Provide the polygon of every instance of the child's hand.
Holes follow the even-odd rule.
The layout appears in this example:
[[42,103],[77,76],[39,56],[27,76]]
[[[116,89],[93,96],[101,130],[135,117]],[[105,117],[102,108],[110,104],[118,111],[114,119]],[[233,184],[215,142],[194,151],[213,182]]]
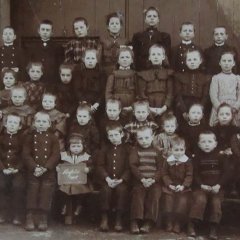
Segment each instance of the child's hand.
[[115,187],[122,183],[124,181],[121,179],[114,179],[115,185]]
[[146,178],[142,178],[141,181],[144,187],[147,188],[149,187],[149,184]]
[[228,156],[233,154],[231,148],[228,148],[224,150],[223,153],[223,154],[228,155]]
[[109,177],[105,177],[107,178],[105,179],[107,183],[110,188],[114,188],[115,187],[115,183],[114,180]]
[[12,172],[11,168],[6,168],[8,169],[3,169],[3,171],[4,175],[8,175],[12,174]]
[[158,114],[159,116],[163,114],[167,109],[167,107],[165,104],[162,108],[158,108],[157,112],[157,116]]
[[130,106],[126,107],[123,107],[123,111],[124,110],[128,112],[132,111],[132,107]]
[[85,167],[84,170],[84,171],[86,174],[89,173],[90,170],[89,167]]
[[201,187],[201,189],[208,192],[212,191],[212,187],[211,187],[207,185],[202,184]]
[[172,191],[176,191],[176,187],[173,185],[169,185],[169,187]]
[[218,193],[221,187],[219,184],[215,184],[217,185],[212,186],[212,192],[216,194]]
[[155,183],[155,180],[151,178],[149,178],[147,179],[149,186],[149,187]]
[[98,111],[97,110],[99,106],[99,103],[94,103],[91,107],[92,112]]
[[9,169],[11,172],[11,174],[15,174],[18,173],[19,170],[14,168],[9,168]]
[[177,185],[176,188],[176,192],[182,192],[184,190],[184,186],[182,185]]

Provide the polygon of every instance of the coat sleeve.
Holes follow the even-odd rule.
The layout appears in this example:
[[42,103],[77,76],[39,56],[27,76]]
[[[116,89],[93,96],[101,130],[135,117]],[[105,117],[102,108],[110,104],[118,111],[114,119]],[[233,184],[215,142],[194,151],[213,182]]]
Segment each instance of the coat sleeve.
[[128,182],[130,178],[130,173],[129,162],[129,158],[130,148],[129,146],[125,146],[127,149],[127,154],[125,154],[125,159],[126,157],[125,162],[125,170],[123,172],[122,176],[119,178],[122,179],[126,182]]
[[218,80],[215,75],[214,77],[213,75],[212,80],[210,86],[210,88],[209,92],[210,98],[214,108],[217,109],[221,103],[220,102],[218,99]]
[[231,149],[234,155],[238,158],[240,158],[240,143],[238,138],[237,135],[234,135],[231,139]]
[[168,168],[169,170],[169,166],[166,160],[164,160],[163,165],[162,173],[163,177],[163,182],[166,187],[170,187],[168,186],[171,185],[173,182],[170,177],[169,175]]
[[181,92],[182,94],[182,84],[178,77],[179,76],[176,76],[175,89],[177,97],[178,107],[179,107],[181,112],[183,113],[187,112],[187,108],[183,100],[182,96]]
[[106,100],[113,98],[114,96],[114,76],[113,74],[109,76],[107,80],[105,94],[106,103],[108,101]]
[[173,96],[173,81],[172,70],[168,77],[167,82],[167,92],[166,96],[165,105],[169,108],[171,107]]
[[106,150],[107,150],[104,146],[99,152],[97,159],[97,176],[99,176],[100,180],[105,181],[106,177],[108,177],[109,176],[107,171],[106,168]]
[[162,176],[163,160],[161,154],[158,152],[156,159],[157,170],[155,174],[154,178],[156,182],[159,182]]
[[238,74],[236,78],[237,78],[237,87],[236,91],[237,99],[233,107],[239,111],[240,109],[240,77]]
[[186,188],[189,188],[191,186],[193,178],[193,168],[191,160],[190,162],[189,160],[186,164],[186,175],[182,185]]
[[33,171],[36,167],[37,165],[32,155],[32,145],[33,139],[30,133],[29,135],[27,135],[24,141],[23,148],[22,157],[25,164],[29,170]]
[[142,173],[139,170],[139,160],[138,153],[136,148],[133,148],[130,153],[129,160],[131,173],[133,174],[134,178],[136,178],[140,182],[143,177]]
[[51,154],[46,163],[44,167],[45,167],[50,170],[53,170],[55,168],[58,163],[60,159],[60,149],[59,142],[56,136],[54,134],[52,137],[52,150]]

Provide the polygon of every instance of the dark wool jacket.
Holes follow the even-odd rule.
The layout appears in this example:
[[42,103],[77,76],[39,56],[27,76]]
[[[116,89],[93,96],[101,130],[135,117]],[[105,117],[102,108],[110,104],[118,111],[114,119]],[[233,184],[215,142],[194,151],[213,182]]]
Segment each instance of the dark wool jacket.
[[49,131],[43,132],[38,132],[34,130],[26,136],[24,141],[23,148],[23,152],[22,156],[25,163],[29,171],[34,171],[37,165],[43,166],[44,167],[50,170],[54,170],[60,159],[60,154],[59,143],[57,138],[54,134]]
[[132,42],[135,59],[136,69],[138,71],[147,69],[149,52],[149,48],[154,44],[158,44],[163,46],[165,48],[167,57],[169,58],[170,57],[171,45],[171,39],[169,34],[164,32],[160,32],[157,28],[150,27],[145,30],[146,31],[136,33],[133,35]]
[[105,179],[106,177],[110,177],[112,179],[123,179],[123,181],[128,182],[130,178],[129,161],[129,154],[130,148],[129,146],[125,144],[121,144],[117,146],[114,145],[110,143],[100,149],[98,156],[97,163],[97,167],[96,171],[99,178],[102,184],[106,183]]

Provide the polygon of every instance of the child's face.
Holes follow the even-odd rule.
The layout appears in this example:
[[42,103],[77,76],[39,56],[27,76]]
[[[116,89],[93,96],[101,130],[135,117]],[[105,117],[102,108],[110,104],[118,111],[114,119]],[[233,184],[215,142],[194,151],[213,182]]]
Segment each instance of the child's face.
[[235,65],[235,61],[233,55],[230,53],[226,53],[228,54],[223,54],[221,57],[220,62],[219,64],[223,72],[228,73],[232,72],[232,69]]
[[43,74],[42,67],[38,65],[32,65],[28,72],[28,74],[31,80],[36,81],[37,81],[41,78]]
[[10,114],[7,118],[7,120],[5,126],[7,130],[8,133],[15,133],[19,130],[21,125],[21,121],[20,117],[11,115]]
[[120,32],[121,28],[121,26],[120,19],[116,17],[112,17],[112,19],[111,17],[109,21],[108,28],[109,32],[113,34],[118,34]]
[[80,140],[79,143],[71,143],[70,146],[70,151],[71,153],[76,155],[80,154],[83,150],[83,145]]
[[149,59],[153,65],[162,65],[162,63],[165,58],[165,54],[163,49],[158,47],[153,47],[155,48],[151,48],[149,55]]
[[67,68],[61,68],[60,71],[60,76],[62,83],[67,84],[71,82],[72,76],[72,70]]
[[165,120],[163,125],[163,129],[166,134],[169,135],[173,135],[175,132],[177,127],[175,119],[171,119],[169,120]]
[[88,124],[89,120],[90,122],[91,117],[89,111],[82,109],[84,110],[78,110],[77,113],[77,120],[79,124],[79,125],[83,126],[87,124]]
[[133,62],[132,56],[130,52],[128,51],[121,51],[118,58],[118,64],[123,67],[125,68],[130,66]]
[[147,11],[145,18],[145,23],[149,26],[153,27],[157,26],[157,25],[159,22],[159,16],[157,12],[158,11],[152,10],[148,10],[150,11]]
[[50,129],[51,123],[49,116],[45,114],[40,114],[35,118],[34,125],[36,129],[36,130],[41,131],[46,131],[49,127]]
[[150,129],[147,129],[143,131],[138,131],[137,134],[137,139],[138,143],[141,147],[146,148],[150,147],[152,145],[153,137],[154,137]]
[[182,25],[181,29],[180,34],[179,34],[182,40],[186,41],[190,41],[195,37],[194,26],[191,24],[187,25]]
[[11,96],[12,103],[16,106],[22,106],[26,99],[26,95],[24,91],[19,89],[15,89],[17,90],[13,90]]
[[149,114],[149,110],[147,106],[145,105],[136,105],[134,108],[134,115],[139,122],[142,122],[146,120]]
[[118,103],[107,103],[106,107],[106,111],[107,115],[110,120],[117,120],[119,117],[121,110]]
[[185,151],[186,149],[184,144],[175,144],[173,147],[172,145],[171,152],[176,159],[178,159],[184,155],[185,153]]
[[197,105],[193,105],[189,110],[188,116],[191,123],[195,123],[196,124],[200,122],[203,117],[203,112],[201,107]]
[[208,153],[212,152],[215,149],[217,145],[216,136],[213,134],[200,134],[199,137],[198,145],[201,150],[207,153]]
[[56,102],[56,97],[54,96],[48,95],[44,95],[42,101],[42,105],[44,110],[51,110],[55,108]]
[[198,51],[195,51],[187,53],[186,60],[186,64],[189,69],[192,70],[198,69],[201,63],[202,63],[202,59],[199,52]]
[[48,24],[40,24],[38,31],[39,34],[42,41],[48,41],[51,37],[53,33],[53,30],[52,25]]
[[76,37],[80,38],[84,37],[88,35],[88,27],[86,25],[84,21],[77,21],[79,22],[75,22],[74,25],[74,30]]
[[233,117],[232,112],[230,107],[226,106],[225,106],[223,107],[222,107],[219,109],[217,117],[220,125],[229,125],[231,122]]
[[84,58],[84,63],[86,68],[91,69],[95,68],[98,61],[97,59],[96,52],[94,51],[87,51]]
[[109,130],[107,133],[109,141],[114,145],[118,145],[122,143],[123,132],[121,132],[117,129],[113,130]]
[[214,37],[214,42],[217,44],[221,44],[225,43],[226,39],[227,41],[228,36],[226,32],[226,29],[222,27],[218,28],[215,28],[214,30],[213,39]]
[[4,86],[7,88],[11,88],[14,84],[15,86],[15,78],[13,74],[9,72],[8,74],[8,72],[4,74],[3,80]]
[[16,38],[16,36],[14,30],[10,28],[5,28],[3,31],[2,35],[2,39],[4,44],[12,44]]

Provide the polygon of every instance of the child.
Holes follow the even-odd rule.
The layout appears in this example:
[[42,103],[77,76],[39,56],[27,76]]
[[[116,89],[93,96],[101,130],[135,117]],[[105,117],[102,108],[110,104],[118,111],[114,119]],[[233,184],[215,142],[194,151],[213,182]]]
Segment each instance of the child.
[[195,226],[196,221],[203,220],[204,214],[206,210],[206,206],[208,205],[208,215],[207,219],[210,224],[210,230],[209,239],[218,239],[217,234],[217,227],[220,222],[222,214],[221,204],[223,199],[223,188],[226,182],[228,174],[228,170],[227,163],[219,154],[218,143],[216,137],[214,133],[210,131],[205,131],[200,134],[198,143],[199,149],[195,156],[193,163],[194,169],[194,177],[196,189],[193,193],[193,198],[190,213],[190,220],[188,228],[188,235],[192,237],[196,237]]
[[236,126],[240,126],[240,110],[239,112],[240,104],[240,76],[232,73],[232,70],[235,65],[234,53],[230,52],[226,52],[221,55],[219,64],[222,70],[222,72],[218,74],[213,76],[210,86],[210,92],[209,92],[211,100],[213,106],[209,122],[210,126],[216,125],[217,121],[217,110],[221,103],[228,103],[233,109],[234,113],[234,117],[233,122]]
[[70,128],[70,135],[73,133],[77,133],[82,135],[85,143],[86,145],[86,152],[91,155],[98,149],[100,144],[99,133],[96,127],[94,120],[92,120],[92,114],[91,107],[86,103],[80,103],[77,109],[76,115],[77,121],[77,123],[73,123],[73,124]]
[[173,48],[172,51],[172,55],[171,59],[172,64],[171,65],[173,69],[177,72],[184,72],[188,70],[187,65],[186,67],[185,54],[190,50],[198,50],[199,52],[199,47],[196,46],[193,42],[193,40],[195,36],[195,31],[194,24],[190,22],[185,22],[181,24],[179,35],[181,39],[181,43]]
[[176,137],[177,136],[176,131],[178,127],[177,119],[176,118],[172,112],[168,112],[164,114],[162,118],[162,126],[163,132],[160,133],[154,136],[153,144],[155,148],[156,148],[161,152],[164,159],[168,159],[166,158],[169,157],[171,153],[172,139]]
[[98,40],[95,38],[88,37],[88,33],[89,27],[88,23],[86,19],[82,17],[78,17],[74,19],[73,24],[73,30],[76,38],[68,42],[65,46],[65,63],[76,64],[80,63],[83,57],[83,55],[86,49],[93,48],[97,49],[99,53],[99,59],[101,59],[101,45],[100,45]]
[[183,222],[186,221],[188,207],[192,181],[193,173],[193,169],[192,164],[188,156],[185,155],[186,146],[184,139],[177,137],[172,139],[171,154],[166,160],[163,165],[163,178],[164,206],[164,210],[166,214],[166,231],[171,232],[180,233]]
[[[144,127],[137,130],[137,138],[138,146],[131,150],[129,159],[130,165],[130,169],[132,173],[133,177],[133,184],[131,206],[131,232],[135,234],[140,232],[144,233],[148,233],[153,225],[156,221],[158,216],[159,208],[159,201],[161,193],[161,189],[160,178],[162,174],[162,162],[160,154],[152,145],[153,137],[154,137],[152,129],[148,127]],[[143,221],[143,224],[139,230],[139,221]]]
[[176,77],[175,89],[176,93],[176,113],[179,123],[183,122],[183,118],[187,120],[187,113],[190,107],[193,103],[198,102],[202,104],[205,108],[206,103],[207,103],[209,87],[210,77],[201,72],[200,66],[203,61],[202,56],[199,50],[189,50],[186,54],[186,58],[185,62],[188,70],[184,73],[177,73],[175,77]]
[[[88,153],[87,154],[84,148],[85,148],[83,137],[79,134],[74,134],[69,137],[68,142],[68,151],[66,152],[61,152],[61,160],[65,163],[76,165],[80,164],[85,166],[84,169],[84,173],[88,174],[90,172],[92,164],[91,157]],[[74,212],[75,216],[79,215],[81,208],[82,202],[82,198],[88,193],[89,193],[93,190],[91,184],[88,179],[86,184],[73,184],[69,185],[65,184],[59,186],[60,191],[64,193],[64,203],[62,211],[62,214],[65,215],[67,207],[66,203],[68,198],[74,196],[76,196],[76,208]],[[58,171],[58,166],[57,169]]]
[[16,76],[17,78],[17,74],[14,70],[6,68],[6,69],[3,70],[1,76],[2,74],[2,79],[4,87],[4,89],[2,90],[0,90],[0,108],[2,109],[8,107],[11,103],[11,89],[16,85],[17,81]]
[[173,71],[169,69],[164,68],[163,66],[166,59],[166,55],[165,50],[162,46],[155,44],[149,48],[149,60],[151,64],[150,70],[142,71],[138,73],[139,94],[141,98],[147,98],[151,109],[154,108],[156,111],[156,115],[160,115],[170,108],[172,100],[173,94],[173,86],[172,79]]
[[78,64],[75,68],[73,73],[74,83],[73,81],[75,94],[78,102],[84,101],[91,105],[92,112],[94,112],[100,109],[103,105],[104,97],[105,81],[105,77],[98,64],[98,53],[96,49],[85,49],[83,57],[83,64]]
[[[13,225],[20,225],[23,217],[25,189],[26,184],[25,181],[23,167],[23,162],[21,156],[23,144],[22,134],[19,130],[21,129],[21,117],[13,113],[6,116],[5,130],[1,133],[0,138],[0,146],[1,150],[0,159],[0,167],[1,171],[0,176],[0,223],[4,223],[8,217],[12,214],[13,218]],[[11,196],[10,205],[8,195],[10,194]],[[13,211],[9,214],[8,210]]]
[[[219,64],[221,56],[224,52],[234,52],[235,60],[236,64],[238,62],[237,59],[237,52],[235,48],[231,46],[229,46],[226,42],[228,38],[228,34],[225,26],[216,26],[213,32],[213,36],[214,44],[208,48],[204,50],[205,63],[205,67],[206,73],[213,75],[220,73],[222,71],[220,66]],[[233,72],[236,73],[237,67],[236,69],[236,65],[233,69]]]
[[180,126],[179,131],[181,136],[185,137],[185,138],[187,145],[187,154],[188,156],[192,156],[195,152],[197,145],[200,132],[201,132],[207,128],[203,118],[204,115],[203,112],[204,109],[202,105],[198,103],[193,103],[190,107],[187,116],[187,120],[183,122]]
[[16,86],[11,89],[11,101],[13,105],[6,108],[2,110],[3,120],[3,124],[5,124],[6,120],[6,116],[11,113],[16,113],[20,116],[21,120],[21,125],[23,130],[27,130],[31,125],[32,123],[32,119],[35,112],[35,110],[31,107],[25,103],[27,98],[27,93],[25,88],[20,86]]
[[139,100],[133,104],[133,110],[134,120],[124,126],[124,128],[126,131],[128,135],[128,141],[133,144],[137,143],[136,142],[136,134],[138,129],[144,126],[151,128],[154,133],[158,128],[158,125],[153,121],[149,120],[150,118],[150,110],[148,101],[143,100]]
[[42,231],[46,231],[48,227],[47,220],[47,216],[51,209],[51,204],[56,182],[55,178],[56,173],[55,169],[60,157],[60,152],[58,140],[54,134],[49,131],[51,124],[50,116],[45,112],[37,112],[34,117],[34,130],[26,136],[23,146],[23,159],[26,165],[28,171],[27,186],[27,202],[26,206],[27,210],[25,230],[29,231],[33,231],[35,229],[34,218],[37,222],[38,230]]
[[58,70],[60,64],[63,60],[63,51],[61,47],[51,40],[51,38],[53,34],[53,23],[49,20],[46,19],[41,21],[39,25],[38,32],[40,39],[41,40],[34,43],[28,50],[28,52],[29,58],[27,62],[42,62],[44,71],[44,75],[43,75],[41,80],[46,84],[46,88],[49,90],[54,89],[55,86],[57,82]]
[[112,73],[116,66],[117,60],[117,52],[119,49],[121,45],[125,45],[128,41],[121,36],[121,31],[123,24],[123,17],[122,13],[118,12],[114,12],[109,14],[108,14],[106,18],[106,24],[108,32],[108,36],[102,40],[103,50],[103,63],[104,69],[107,75],[109,75]]
[[169,34],[164,32],[160,32],[157,28],[157,26],[159,22],[159,12],[157,8],[155,7],[149,7],[148,9],[144,11],[145,23],[147,25],[147,29],[145,31],[136,33],[133,36],[132,42],[135,59],[134,61],[136,66],[136,70],[138,71],[147,69],[148,63],[147,65],[148,60],[149,48],[154,44],[158,44],[164,47],[166,51],[166,54],[169,58],[171,46],[171,39]]
[[69,64],[61,64],[59,68],[59,73],[61,82],[59,83],[57,88],[58,100],[57,108],[62,112],[69,115],[69,116],[73,116],[75,113],[77,106],[77,102],[73,93],[74,90],[73,85],[72,77],[73,67],[74,69],[73,65]]
[[57,136],[59,140],[60,150],[63,151],[64,151],[65,147],[64,141],[64,137],[65,137],[67,133],[66,130],[66,114],[63,113],[59,111],[55,108],[56,106],[56,95],[55,95],[51,93],[44,93],[42,97],[42,104],[43,110],[47,112],[50,118],[51,122],[52,130],[53,130],[55,135]]
[[119,70],[113,71],[113,72],[108,78],[106,86],[106,90],[105,95],[106,101],[111,98],[118,98],[121,102],[122,106],[125,111],[131,110],[131,107],[135,100],[136,94],[136,76],[135,71],[131,69],[131,66],[133,62],[133,53],[130,47],[121,47],[118,51],[118,58]]
[[106,103],[105,113],[103,117],[101,118],[100,123],[99,132],[100,130],[101,146],[102,146],[108,142],[108,140],[106,132],[106,126],[107,126],[112,123],[117,123],[121,125],[121,126],[125,126],[125,125],[128,121],[128,119],[129,117],[123,114],[122,113],[122,106],[120,100],[116,99],[108,99]]
[[0,47],[0,71],[1,71],[5,68],[10,68],[14,70],[15,72],[19,72],[21,68],[21,49],[15,44],[16,36],[15,31],[11,26],[7,26],[3,28],[2,36],[3,46]]
[[45,85],[41,80],[41,79],[43,75],[43,64],[40,62],[31,62],[27,65],[26,69],[29,77],[29,81],[23,82],[22,84],[25,89],[26,89],[28,97],[28,103],[36,110],[40,108],[42,96],[45,90]]
[[122,217],[124,212],[126,211],[128,199],[128,184],[130,176],[129,167],[129,147],[123,143],[123,137],[124,135],[122,126],[116,123],[112,123],[106,127],[107,135],[110,143],[104,146],[100,151],[97,162],[97,171],[101,187],[100,188],[100,200],[102,215],[100,230],[105,231],[109,231],[108,218],[109,210],[111,210],[113,201],[116,211],[116,217],[114,229],[117,231],[122,231],[123,228],[122,223]]

